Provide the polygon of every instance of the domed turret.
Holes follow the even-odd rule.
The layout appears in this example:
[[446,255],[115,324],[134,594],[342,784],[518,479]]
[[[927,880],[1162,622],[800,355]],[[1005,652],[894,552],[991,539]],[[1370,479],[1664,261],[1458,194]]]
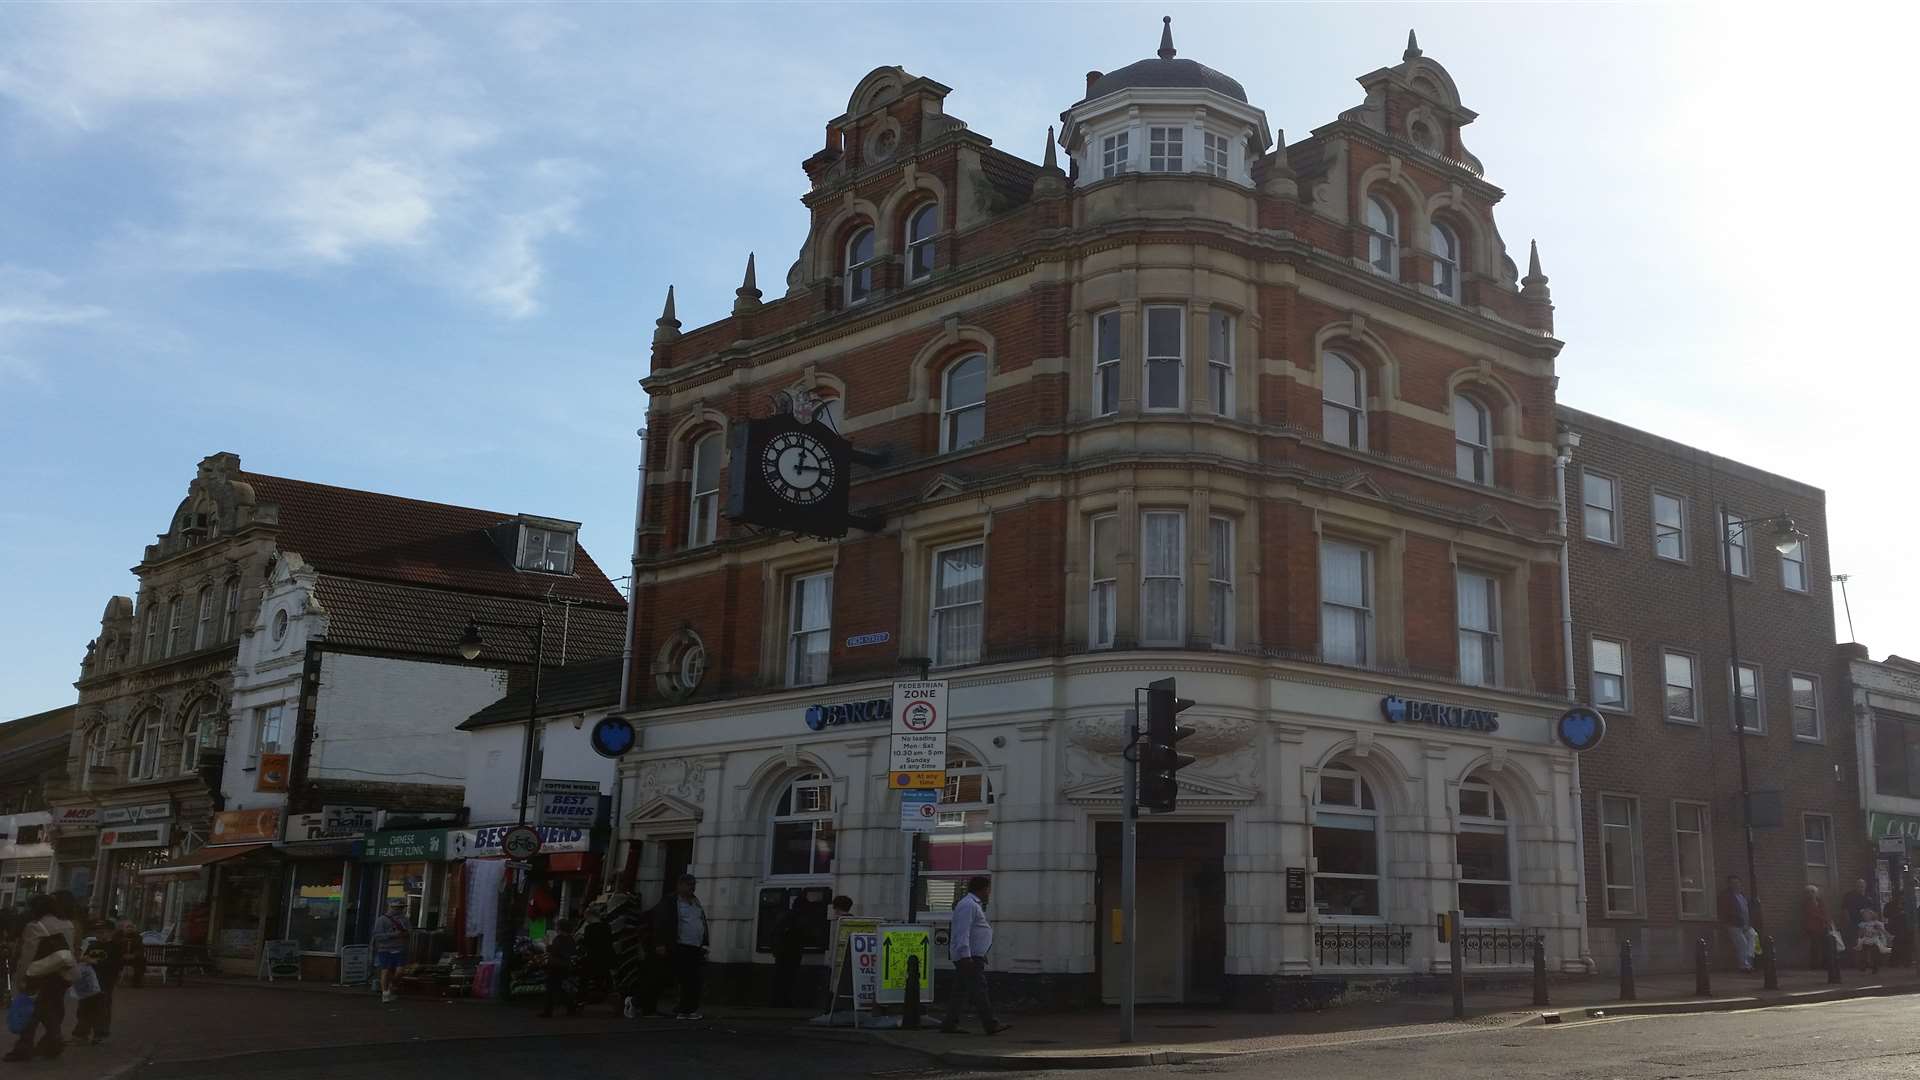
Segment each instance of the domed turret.
[[1192,60],[1177,58],[1171,35],[1171,16],[1164,16],[1162,38],[1157,58],[1148,58],[1090,80],[1083,103],[1123,90],[1137,88],[1194,88],[1211,90],[1242,102],[1249,101],[1242,84],[1225,74]]

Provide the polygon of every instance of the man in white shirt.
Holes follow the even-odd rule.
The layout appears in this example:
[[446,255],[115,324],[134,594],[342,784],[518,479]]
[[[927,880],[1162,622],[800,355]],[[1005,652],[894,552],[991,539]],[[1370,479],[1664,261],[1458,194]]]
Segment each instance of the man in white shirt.
[[985,976],[986,959],[992,945],[993,931],[983,909],[991,894],[991,880],[983,875],[969,879],[967,893],[954,908],[950,925],[950,956],[955,966],[955,984],[941,1030],[946,1033],[961,1033],[960,1020],[969,1005],[975,1005],[984,1034],[992,1035],[1008,1029],[1009,1025],[997,1022],[993,1014]]

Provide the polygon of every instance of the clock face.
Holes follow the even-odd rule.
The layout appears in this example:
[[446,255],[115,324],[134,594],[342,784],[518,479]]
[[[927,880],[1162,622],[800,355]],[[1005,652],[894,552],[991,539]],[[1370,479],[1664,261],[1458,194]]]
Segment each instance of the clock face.
[[763,452],[762,471],[770,489],[782,498],[792,503],[804,505],[816,502],[832,491],[837,478],[835,464],[826,446],[813,436],[798,432],[788,432],[776,436],[768,442]]

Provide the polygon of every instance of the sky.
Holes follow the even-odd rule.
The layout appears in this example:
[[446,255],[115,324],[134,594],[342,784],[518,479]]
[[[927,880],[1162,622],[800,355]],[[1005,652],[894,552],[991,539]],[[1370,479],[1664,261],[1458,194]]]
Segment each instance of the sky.
[[1495,214],[1517,260],[1536,237],[1555,298],[1561,401],[1825,488],[1834,571],[1848,574],[1856,637],[1875,653],[1920,654],[1920,582],[1899,567],[1920,510],[1883,490],[1907,451],[1911,349],[1878,329],[1899,311],[1917,226],[1864,167],[1911,159],[1899,126],[1916,18],[1911,9],[1774,5],[615,4],[12,4],[0,5],[0,528],[31,542],[0,563],[0,718],[71,704],[80,660],[110,596],[135,592],[130,568],[169,519],[203,455],[232,450],[257,471],[438,501],[581,520],[583,544],[614,577],[627,563],[651,330],[670,282],[687,329],[727,314],[749,250],[772,297],[805,236],[803,162],[864,73],[890,63],[954,87],[946,109],[1000,147],[1038,160],[1048,125],[1084,91],[1084,73],[1151,56],[1168,13],[1180,53],[1233,75],[1291,142],[1362,99],[1356,76],[1398,62],[1410,27],[1479,114],[1464,140],[1507,194]]

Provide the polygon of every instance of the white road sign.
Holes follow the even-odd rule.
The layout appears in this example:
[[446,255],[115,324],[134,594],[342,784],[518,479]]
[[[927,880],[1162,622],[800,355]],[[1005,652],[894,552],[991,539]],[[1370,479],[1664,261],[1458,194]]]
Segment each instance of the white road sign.
[[939,787],[942,781],[931,774],[943,774],[945,766],[947,722],[947,681],[900,681],[893,684],[891,749],[889,771],[894,779],[890,786],[905,788]]

